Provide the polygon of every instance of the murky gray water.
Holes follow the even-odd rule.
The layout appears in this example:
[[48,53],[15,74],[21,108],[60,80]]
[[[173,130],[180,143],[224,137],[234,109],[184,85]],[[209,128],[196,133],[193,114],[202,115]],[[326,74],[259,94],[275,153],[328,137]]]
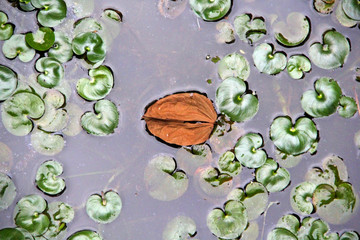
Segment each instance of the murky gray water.
[[[205,59],[207,55],[222,57],[229,53],[243,50],[248,61],[253,66],[248,81],[251,89],[256,91],[259,97],[260,107],[259,111],[253,119],[241,125],[246,132],[258,132],[263,135],[267,152],[270,157],[274,157],[274,147],[269,138],[269,127],[274,117],[285,114],[278,97],[280,93],[289,103],[289,115],[294,119],[304,114],[300,104],[300,97],[305,90],[313,89],[313,83],[318,77],[327,76],[337,80],[345,95],[354,97],[355,88],[360,96],[359,85],[354,79],[354,66],[360,66],[359,28],[344,28],[331,15],[321,16],[312,8],[311,1],[281,0],[257,0],[251,1],[235,0],[228,20],[232,23],[236,16],[245,12],[266,18],[268,33],[260,42],[273,43],[276,49],[286,52],[288,56],[297,53],[307,54],[309,46],[316,41],[320,41],[323,31],[333,28],[351,39],[351,53],[344,67],[331,71],[322,70],[316,67],[301,80],[292,80],[285,71],[275,76],[262,75],[255,67],[251,56],[254,48],[237,39],[235,43],[228,45],[215,43],[216,23],[210,23],[198,20],[189,7],[176,20],[167,19],[160,15],[157,6],[157,0],[107,0],[95,2],[95,16],[100,14],[102,10],[110,7],[120,10],[124,16],[121,32],[108,52],[105,65],[112,67],[115,77],[115,87],[107,98],[120,106],[120,125],[115,134],[108,137],[96,137],[88,135],[83,131],[75,137],[65,137],[66,143],[64,150],[53,158],[64,164],[64,177],[66,181],[66,190],[61,196],[54,198],[43,195],[34,185],[35,175],[38,167],[42,162],[51,158],[36,153],[30,145],[30,136],[22,137],[11,136],[0,123],[0,141],[6,143],[11,149],[14,155],[13,166],[9,174],[13,179],[19,192],[14,203],[9,209],[0,213],[0,228],[15,226],[11,217],[16,202],[25,195],[35,193],[43,196],[51,202],[57,200],[66,202],[77,209],[74,221],[68,225],[68,235],[82,229],[98,230],[104,238],[109,240],[124,239],[146,239],[157,240],[162,238],[162,232],[169,220],[181,214],[193,218],[197,225],[197,238],[205,240],[216,239],[206,227],[206,215],[215,207],[221,207],[226,198],[216,199],[206,198],[197,192],[194,186],[195,179],[191,177],[188,190],[181,198],[168,202],[164,202],[152,199],[148,194],[143,181],[144,170],[149,160],[158,153],[167,153],[173,155],[179,150],[159,142],[145,131],[144,122],[140,120],[145,106],[150,102],[165,95],[179,91],[195,90],[206,93],[213,100],[220,80],[217,76],[217,65]],[[329,117],[315,120],[320,133],[320,141],[317,154],[313,156],[306,154],[301,162],[297,167],[289,169],[291,176],[291,184],[284,192],[270,194],[270,201],[281,201],[280,205],[271,206],[265,221],[264,237],[273,228],[279,218],[285,214],[293,212],[289,202],[291,188],[302,181],[308,169],[314,166],[320,166],[323,158],[330,154],[335,154],[343,158],[348,168],[349,180],[359,195],[360,189],[360,181],[359,152],[353,143],[354,133],[360,129],[359,116],[348,119],[344,119],[335,114]],[[287,14],[294,11],[302,12],[311,19],[312,29],[309,39],[303,46],[289,49],[276,43],[272,33],[270,21],[272,13],[278,15],[280,19],[285,20]],[[123,208],[119,218],[112,223],[105,225],[98,225],[87,216],[83,206],[89,195],[108,189],[116,189],[122,198]],[[7,0],[0,0],[1,9],[9,15],[10,22],[15,23],[17,32],[33,31],[36,27],[35,13],[24,13],[11,7]],[[36,71],[33,67],[35,59],[29,64],[22,63],[17,60],[9,61],[0,53],[0,63],[10,67],[19,74],[27,75]],[[355,230],[360,232],[360,215],[359,210],[349,222],[343,225],[331,226],[331,231]],[[69,101],[80,105],[84,111],[92,110],[92,104],[81,99],[75,92],[76,79],[68,79],[72,85],[73,93]],[[240,187],[246,185],[252,178],[249,171],[242,171]],[[86,77],[87,70],[79,70],[79,77]],[[261,230],[264,220],[262,215],[257,221]],[[69,66],[79,60],[74,59],[66,65]],[[116,169],[121,170],[119,175],[113,173]],[[212,84],[207,84],[206,79],[212,79]],[[219,155],[214,154],[214,164]]]

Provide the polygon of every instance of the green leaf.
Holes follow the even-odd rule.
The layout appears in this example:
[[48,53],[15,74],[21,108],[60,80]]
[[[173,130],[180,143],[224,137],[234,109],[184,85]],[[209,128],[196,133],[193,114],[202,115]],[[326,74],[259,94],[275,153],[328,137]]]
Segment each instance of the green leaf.
[[221,79],[224,80],[230,77],[236,77],[241,79],[245,81],[249,76],[250,72],[250,66],[248,62],[245,57],[237,53],[233,53],[227,55],[219,61],[218,69],[218,73]]
[[301,214],[305,214],[309,215],[313,212],[314,208],[311,199],[313,195],[314,189],[315,191],[316,186],[314,183],[308,182],[302,182],[293,188],[290,195],[290,202],[292,207],[294,211]]
[[309,59],[306,56],[302,55],[294,55],[290,57],[287,64],[287,71],[290,77],[294,79],[300,79],[304,77],[304,72],[309,72],[311,69],[311,63]]
[[242,167],[239,161],[235,159],[235,155],[233,152],[229,151],[228,151],[223,154],[220,157],[218,161],[218,163],[220,171],[229,175],[232,177],[236,176],[237,175],[241,173]]
[[350,45],[348,40],[340,33],[334,30],[328,30],[323,35],[323,44],[319,43],[315,43],[310,46],[309,53],[310,58],[313,63],[320,68],[325,69],[335,69],[342,66],[346,61],[350,51]]
[[255,49],[252,56],[256,67],[261,73],[265,73],[271,75],[277,74],[278,73],[285,69],[287,61],[286,56],[284,53],[280,52],[274,52],[273,46],[269,44],[265,43],[263,43],[258,46]]
[[102,191],[101,195],[95,194],[91,195],[88,199],[86,203],[86,211],[89,217],[96,222],[99,223],[105,224],[113,222],[119,215],[121,211],[122,207],[122,202],[118,193],[113,191],[109,191],[104,194]]
[[310,228],[308,238],[312,239],[337,240],[339,239],[339,237],[337,233],[333,233],[329,234],[329,227],[327,223],[320,219],[313,221]]
[[340,240],[359,240],[359,236],[356,232],[352,231],[347,231],[349,232],[345,232],[341,235]]
[[1,11],[0,12],[0,40],[6,40],[10,38],[13,34],[14,29],[14,25],[10,23],[7,23],[8,19],[7,14]]
[[16,194],[16,188],[14,183],[13,182],[10,177],[5,174],[0,172],[0,211],[2,211],[8,208],[13,202],[15,198]]
[[295,156],[307,152],[317,140],[318,136],[318,132],[316,126],[312,120],[306,117],[301,117],[296,120],[295,124],[293,124],[291,118],[287,116],[282,116],[274,119],[273,123],[271,124],[270,131],[270,137],[274,144],[280,151],[285,153],[291,155]]
[[274,26],[275,37],[278,42],[283,45],[289,47],[294,47],[302,44],[307,38],[310,33],[310,21],[306,16],[301,13],[297,12],[291,12],[287,17],[286,23],[284,22],[277,22]]
[[86,54],[87,60],[92,63],[95,64],[101,62],[105,59],[106,52],[106,48],[104,43],[101,37],[97,33],[91,32],[84,32],[86,33],[81,33],[77,35],[76,36],[73,40],[72,45],[73,52],[77,55],[82,55]]
[[351,97],[345,96],[341,96],[340,100],[339,101],[339,106],[338,111],[339,115],[343,117],[344,118],[350,118],[355,115],[355,114],[358,110],[356,101]]
[[210,231],[216,236],[223,239],[233,239],[239,237],[245,229],[247,225],[248,221],[245,206],[241,202],[230,200],[224,204],[224,211],[221,209],[215,209],[210,212],[207,217],[207,225]]
[[263,141],[262,136],[256,133],[248,133],[240,138],[236,144],[235,147],[235,153],[236,157],[240,162],[240,163],[246,167],[251,168],[258,168],[260,167],[266,162],[267,158],[266,152],[259,148],[263,147]]
[[55,35],[51,28],[45,27],[40,27],[35,34],[31,32],[26,34],[25,37],[26,43],[31,47],[36,50],[41,51],[46,51],[50,49],[53,45],[55,40]]
[[202,192],[206,194],[208,196],[217,197],[221,197],[226,195],[231,191],[232,183],[233,185],[232,177],[229,175],[225,173],[220,173],[220,171],[216,168],[210,166],[208,167],[200,168],[196,170],[198,183]]
[[39,168],[38,169],[36,176],[36,184],[39,189],[46,194],[51,195],[58,195],[62,193],[65,189],[65,181],[61,178],[57,178],[63,173],[63,169],[62,164],[58,162],[53,160],[48,160],[41,164]]
[[342,7],[346,15],[352,19],[358,21],[360,21],[360,2],[357,0],[344,0],[342,4]]
[[201,18],[206,21],[214,21],[218,20],[222,18],[230,11],[232,3],[231,0],[190,0],[189,2],[192,9],[195,13],[195,14]]
[[64,63],[68,61],[72,58],[73,54],[72,48],[71,41],[67,35],[61,32],[55,32],[55,40],[53,46],[49,49],[48,54],[48,56],[54,58],[60,62],[60,63]]
[[81,230],[83,231],[79,231],[71,235],[67,240],[103,240],[101,236],[96,232],[89,230]]
[[178,166],[186,172],[187,174],[192,175],[194,174],[197,168],[206,163],[212,161],[212,154],[211,150],[209,146],[205,144],[201,144],[203,145],[194,145],[189,148],[187,147],[183,147],[178,150],[175,157]]
[[33,93],[29,92],[18,92],[4,102],[1,107],[2,116],[2,120],[5,127],[8,131],[14,135],[19,136],[24,136],[31,132],[33,128],[33,123],[31,119],[38,119],[44,114],[45,108],[44,102],[42,100],[39,96]]
[[301,98],[301,103],[302,107],[306,113],[313,117],[323,117],[328,116],[336,112],[342,92],[340,87],[336,81],[330,78],[323,77],[315,81],[314,86],[315,90],[309,90],[304,93]]
[[285,229],[289,231],[295,235],[297,235],[298,232],[300,227],[300,222],[298,217],[294,215],[288,214],[290,215],[286,215],[280,218],[276,226],[278,227],[276,228],[281,228]]
[[176,169],[176,163],[174,159],[170,156],[166,155],[159,155],[152,158],[145,169],[144,178],[145,184],[149,193],[149,195],[155,199],[163,201],[171,201],[177,199],[183,195],[187,191],[189,179],[183,171]]
[[39,9],[37,16],[37,19],[39,23],[43,26],[48,27],[54,27],[60,24],[66,17],[67,11],[67,7],[65,1],[61,0],[31,0],[31,4],[36,8]]
[[109,19],[113,20],[117,22],[122,22],[122,18],[123,16],[121,12],[120,11],[113,9],[109,8],[104,10],[103,15],[107,17]]
[[108,135],[114,133],[114,130],[118,127],[119,119],[119,113],[117,109],[115,104],[108,100],[99,100],[94,106],[95,113],[90,112],[86,112],[81,118],[81,125],[84,130],[90,134],[99,136],[103,136]]
[[264,165],[263,165],[255,171],[256,178],[256,182],[257,181],[263,184],[269,192],[278,192],[284,189],[289,185],[290,181],[290,174],[285,168],[279,167],[277,163],[272,159],[267,159],[267,160]]
[[91,17],[86,17],[78,20],[74,23],[74,27],[73,34],[76,36],[82,33],[93,32],[98,32],[103,29],[102,25],[95,19]]
[[37,78],[38,83],[43,87],[48,88],[52,88],[58,86],[60,82],[64,77],[64,71],[63,67],[60,62],[58,62],[55,58],[47,57],[41,57],[43,58],[38,59],[35,66],[36,70],[40,73]]
[[26,230],[33,235],[38,236],[46,232],[50,223],[50,220],[48,216],[45,212],[47,207],[47,203],[41,196],[37,195],[27,195],[20,200],[17,204],[14,211],[14,219],[17,226],[22,228]]
[[260,183],[256,182],[252,182],[246,185],[245,190],[238,188],[232,190],[227,196],[227,200],[233,200],[241,202],[245,206],[248,218],[249,221],[254,220],[259,217],[263,213],[264,213],[267,207],[268,203],[268,192],[264,186]]
[[335,3],[338,1],[320,0],[313,0],[315,10],[320,13],[324,14],[328,14],[332,12],[335,6]]
[[25,240],[25,236],[22,233],[22,232],[14,228],[5,228],[0,230],[0,240]]
[[242,14],[238,16],[237,16],[234,21],[234,27],[236,32],[239,37],[243,42],[247,42],[251,45],[255,42],[259,40],[266,35],[267,31],[266,29],[266,25],[264,19],[262,18],[257,17],[252,19],[252,15],[250,14]]
[[19,7],[18,5],[18,7],[22,10],[26,12],[28,12],[32,11],[36,9],[31,3],[31,0],[18,0]]
[[178,216],[169,221],[165,228],[163,232],[162,239],[165,240],[188,240],[192,239],[192,237],[196,235],[196,225],[194,221],[190,218],[185,216]]
[[25,35],[19,34],[13,34],[9,39],[5,41],[2,47],[2,51],[6,58],[13,59],[17,57],[18,56],[21,62],[28,62],[32,60],[34,58],[35,54],[35,50],[29,47],[26,43],[25,39]]
[[35,130],[31,135],[31,144],[34,149],[39,153],[44,155],[51,156],[55,155],[61,152],[64,147],[65,143],[65,142],[62,136],[57,134],[53,134],[47,133],[41,130]]
[[229,77],[221,83],[217,89],[216,94],[216,104],[220,111],[225,114],[233,121],[241,122],[249,120],[254,117],[257,112],[259,107],[259,103],[257,97],[253,94],[248,92],[246,84],[243,80],[235,77]]
[[18,82],[18,78],[16,73],[11,69],[3,65],[0,65],[0,101],[3,101],[9,98],[14,92],[17,86]]
[[355,27],[353,26],[357,25],[358,21],[354,20],[348,16],[346,14],[343,9],[343,5],[344,1],[340,1],[336,9],[336,17],[340,24],[346,27]]
[[86,78],[82,78],[78,81],[76,86],[78,94],[83,98],[91,101],[95,100],[99,100],[103,98],[108,95],[113,87],[114,83],[113,75],[111,71],[108,67],[104,66],[99,67],[94,69],[89,70],[89,75],[91,79],[90,80]]
[[272,230],[267,237],[267,240],[298,240],[298,238],[293,233],[286,229],[282,228],[276,228]]
[[219,33],[216,36],[216,41],[219,43],[225,43],[230,44],[228,43],[233,43],[235,40],[234,30],[231,24],[227,22],[220,22],[216,24],[216,28]]

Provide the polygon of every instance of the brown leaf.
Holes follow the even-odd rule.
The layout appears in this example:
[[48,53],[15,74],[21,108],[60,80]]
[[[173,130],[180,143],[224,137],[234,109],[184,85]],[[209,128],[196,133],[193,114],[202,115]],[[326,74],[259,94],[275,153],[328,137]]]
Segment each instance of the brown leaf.
[[215,122],[217,118],[217,114],[210,99],[201,94],[192,92],[188,93],[179,93],[167,96],[153,103],[146,111],[143,117],[145,119],[148,129],[152,134],[166,142],[171,144],[182,145],[190,145],[199,144],[205,142],[210,136],[214,127]]

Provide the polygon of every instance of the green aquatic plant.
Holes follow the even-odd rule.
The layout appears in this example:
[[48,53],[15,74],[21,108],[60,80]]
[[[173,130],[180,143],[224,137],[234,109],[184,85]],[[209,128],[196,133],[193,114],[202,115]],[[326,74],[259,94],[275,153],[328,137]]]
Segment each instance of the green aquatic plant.
[[43,100],[36,94],[32,92],[18,92],[9,98],[3,103],[1,107],[2,119],[4,126],[8,131],[14,135],[19,136],[24,136],[31,132],[33,128],[33,123],[32,119],[39,119],[43,115],[45,110],[45,106]]
[[58,25],[66,18],[67,12],[67,6],[64,0],[31,0],[31,4],[37,9],[38,9],[37,18],[38,21],[42,26],[47,27],[54,27]]
[[229,77],[221,83],[217,89],[216,94],[216,104],[221,112],[225,114],[233,121],[241,122],[249,120],[254,117],[257,112],[259,108],[259,103],[257,97],[253,94],[248,92],[246,83],[239,78],[233,77]]
[[0,11],[0,40],[6,40],[10,38],[13,34],[14,29],[14,25],[10,23],[8,23],[8,17],[5,12]]
[[340,116],[341,116],[344,118],[350,118],[355,115],[356,112],[358,111],[356,101],[351,97],[345,96],[341,96],[341,97],[339,101],[339,107],[337,110]]
[[346,61],[350,51],[350,44],[348,40],[340,33],[334,30],[328,30],[323,35],[323,43],[314,43],[310,46],[309,53],[310,58],[313,63],[320,68],[325,69],[335,69],[342,66]]
[[73,56],[73,54],[71,42],[70,38],[64,33],[60,32],[55,32],[55,38],[54,43],[48,52],[48,56],[54,58],[61,63],[64,63],[70,60]]
[[263,139],[261,135],[256,133],[248,133],[240,138],[236,144],[235,147],[235,153],[236,157],[240,162],[240,163],[246,167],[251,168],[258,168],[262,166],[266,161],[267,159],[267,155],[265,151],[260,148],[263,147]]
[[302,182],[293,188],[290,195],[290,202],[292,207],[295,212],[302,214],[311,214],[314,210],[314,208],[311,200],[316,187],[316,184],[315,184],[311,182]]
[[103,98],[108,95],[113,87],[114,83],[113,75],[111,71],[108,67],[104,66],[99,67],[94,69],[90,69],[89,72],[90,80],[86,78],[81,78],[77,83],[76,88],[79,95],[83,98],[90,101],[99,100]]
[[233,152],[229,151],[228,151],[223,154],[220,157],[218,161],[218,165],[221,172],[224,173],[225,173],[233,177],[240,174],[242,167],[239,161],[235,158],[235,154]]
[[297,119],[293,125],[291,118],[287,116],[282,116],[274,119],[274,120],[270,127],[270,137],[276,147],[283,153],[295,156],[306,152],[310,150],[317,141],[318,137],[318,132],[316,126],[312,120],[306,117],[302,117]]
[[206,21],[214,21],[218,20],[222,18],[229,12],[231,8],[232,2],[231,0],[190,0],[189,2],[192,9],[198,17],[199,17]]
[[14,92],[18,84],[18,78],[16,73],[11,69],[3,65],[0,65],[0,102],[5,100],[9,98]]
[[340,99],[342,92],[340,87],[336,81],[330,78],[323,77],[315,81],[314,86],[315,90],[309,90],[304,93],[301,98],[301,105],[306,113],[313,117],[323,117],[328,116],[336,112]]
[[24,234],[19,230],[15,228],[3,228],[5,229],[0,229],[0,240],[26,240]]
[[360,21],[360,4],[358,0],[345,0],[343,1],[342,2],[342,7],[346,15],[350,18],[356,21]]
[[90,134],[99,136],[103,136],[108,135],[113,133],[118,126],[119,120],[119,113],[115,104],[108,100],[99,100],[94,106],[95,113],[91,112],[86,112],[81,118],[81,125],[84,130]]
[[71,235],[68,239],[69,240],[103,240],[102,238],[97,232],[89,230],[81,230]]
[[184,170],[187,174],[191,175],[195,173],[196,169],[201,166],[212,160],[212,153],[210,148],[209,145],[205,144],[200,144],[202,145],[193,145],[189,148],[185,147],[180,148],[177,152],[175,157],[178,167],[179,167]]
[[313,4],[316,11],[323,14],[327,14],[331,13],[336,5],[335,3],[338,1],[332,0],[313,0]]
[[307,38],[310,33],[310,21],[306,16],[301,13],[297,12],[291,12],[287,17],[286,23],[284,22],[277,22],[274,26],[275,37],[278,42],[283,45],[289,47],[294,47],[303,44]]
[[35,66],[36,70],[41,73],[37,76],[37,82],[43,87],[48,88],[52,88],[58,86],[61,80],[63,80],[65,74],[64,73],[64,69],[60,62],[58,62],[55,58],[47,57],[43,57],[39,59],[38,59]]
[[273,75],[278,73],[285,69],[287,61],[286,56],[284,53],[280,52],[274,52],[273,46],[267,43],[263,43],[259,45],[255,48],[255,49],[252,56],[256,67],[261,73],[265,73],[271,75]]
[[250,74],[250,66],[248,62],[245,57],[240,54],[236,53],[232,53],[227,55],[220,60],[218,64],[218,73],[221,79],[224,80],[230,77],[236,77],[241,79],[245,81],[247,80]]
[[109,8],[104,10],[103,15],[110,19],[118,22],[122,22],[123,15],[122,14],[120,11],[113,9]]
[[252,14],[242,14],[238,16],[237,16],[234,21],[234,28],[241,41],[250,43],[251,45],[255,42],[259,40],[266,35],[267,31],[265,22],[263,18],[259,17],[252,18]]
[[58,195],[62,193],[65,189],[65,181],[61,178],[57,178],[63,173],[63,169],[62,164],[54,160],[48,160],[41,164],[37,172],[35,181],[36,185],[40,190],[46,194],[51,195]]
[[111,191],[107,191],[106,193],[102,192],[101,195],[97,194],[94,194],[89,197],[86,203],[86,211],[89,217],[96,222],[99,223],[105,224],[113,222],[119,215],[121,211],[122,207],[122,202],[120,197],[117,192]]
[[53,134],[37,129],[31,134],[31,146],[39,153],[44,154],[42,155],[52,156],[57,154],[61,152],[64,147],[65,143],[63,136],[59,134]]
[[215,168],[211,166],[206,166],[208,167],[204,167],[197,169],[197,177],[198,183],[202,192],[209,196],[215,197],[226,196],[230,191],[233,183],[232,179],[233,179],[229,174],[220,172],[219,169]]
[[340,1],[342,2],[339,2],[338,6],[337,6],[335,14],[336,14],[336,17],[340,24],[346,27],[353,27],[358,24],[358,21],[355,20],[351,18],[344,12],[343,5],[344,1]]
[[20,61],[24,62],[28,62],[32,60],[34,58],[35,54],[35,50],[28,46],[25,40],[25,35],[21,34],[13,34],[9,39],[5,41],[2,47],[2,51],[6,58],[13,59],[17,57],[18,57]]
[[34,49],[40,51],[46,51],[50,49],[53,45],[55,41],[55,35],[52,29],[47,27],[41,27],[34,33],[30,32],[25,35],[25,39],[27,44]]
[[311,63],[309,59],[306,56],[302,55],[294,55],[290,57],[287,64],[287,71],[290,77],[294,79],[300,79],[304,77],[304,73],[307,72],[309,72],[311,69]]
[[99,34],[98,34],[94,32],[84,32],[86,33],[81,33],[75,36],[72,42],[72,46],[73,52],[77,55],[86,55],[86,59],[91,63],[94,64],[98,64],[102,62],[105,58],[106,52],[106,48],[105,44]]
[[217,22],[216,28],[218,32],[218,33],[216,36],[216,41],[219,43],[225,43],[229,44],[234,42],[235,40],[234,30],[231,24],[227,22],[219,22],[218,24]]
[[13,202],[16,196],[16,187],[14,183],[9,176],[4,173],[0,172],[0,211],[2,211],[8,208]]
[[165,240],[189,240],[196,235],[196,225],[194,221],[190,218],[185,216],[178,216],[169,221],[164,230],[162,235],[162,239]]

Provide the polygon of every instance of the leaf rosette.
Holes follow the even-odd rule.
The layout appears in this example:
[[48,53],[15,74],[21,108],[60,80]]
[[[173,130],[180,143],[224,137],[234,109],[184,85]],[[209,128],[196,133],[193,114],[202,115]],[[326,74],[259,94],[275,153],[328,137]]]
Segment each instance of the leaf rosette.
[[86,33],[81,33],[75,36],[72,42],[72,46],[73,52],[77,55],[83,55],[85,54],[88,61],[93,64],[98,64],[104,61],[106,53],[106,46],[99,34],[92,32],[84,32]]
[[218,66],[218,73],[221,79],[224,80],[230,77],[237,77],[245,81],[249,77],[250,71],[250,66],[248,62],[245,57],[237,53],[233,53],[227,55],[219,61]]
[[218,20],[222,18],[230,11],[232,3],[231,0],[190,0],[189,2],[192,9],[195,13],[195,14],[201,18],[206,21],[214,21]]
[[256,133],[248,133],[240,138],[236,144],[235,147],[235,153],[236,157],[240,162],[240,163],[246,167],[251,168],[258,168],[262,166],[266,161],[267,159],[267,155],[265,151],[260,148],[263,146],[263,139],[261,135]]
[[39,9],[37,16],[37,19],[40,24],[45,27],[54,27],[60,24],[66,17],[67,11],[67,7],[65,1],[61,0],[31,0],[31,4],[36,8]]
[[36,70],[40,73],[37,78],[38,83],[43,87],[48,88],[52,88],[58,86],[60,82],[64,77],[64,71],[63,67],[60,62],[58,62],[55,58],[47,57],[41,57],[43,58],[38,59],[35,66]]
[[13,25],[10,23],[8,23],[8,17],[5,12],[0,11],[0,40],[6,40],[10,38],[13,34],[14,29],[14,25]]
[[0,102],[5,100],[11,96],[14,92],[17,86],[18,82],[18,78],[16,73],[11,69],[3,65],[0,65]]
[[285,69],[287,63],[287,59],[285,54],[281,52],[274,52],[273,47],[272,45],[265,43],[263,43],[258,46],[255,49],[252,56],[256,67],[261,73],[265,73],[270,75],[274,75],[280,72],[284,69]]
[[37,172],[36,177],[36,184],[39,189],[46,194],[53,196],[54,195],[58,195],[62,193],[65,189],[65,181],[61,178],[57,178],[63,173],[63,169],[62,164],[58,162],[53,160],[49,160],[41,164]]
[[216,94],[216,104],[221,112],[227,115],[232,121],[243,122],[248,120],[254,117],[257,112],[259,107],[259,103],[257,97],[253,94],[248,92],[246,84],[243,80],[235,77],[229,77],[221,83],[217,89]]
[[17,57],[18,57],[20,61],[24,62],[28,62],[32,60],[34,58],[35,54],[35,50],[28,46],[25,40],[25,35],[19,34],[13,34],[9,39],[5,41],[2,47],[2,51],[6,58],[13,59]]
[[96,222],[99,223],[105,224],[113,222],[119,215],[121,211],[122,207],[122,202],[120,196],[115,191],[109,191],[105,193],[102,192],[101,195],[95,194],[91,195],[88,199],[86,203],[86,211],[89,217]]

